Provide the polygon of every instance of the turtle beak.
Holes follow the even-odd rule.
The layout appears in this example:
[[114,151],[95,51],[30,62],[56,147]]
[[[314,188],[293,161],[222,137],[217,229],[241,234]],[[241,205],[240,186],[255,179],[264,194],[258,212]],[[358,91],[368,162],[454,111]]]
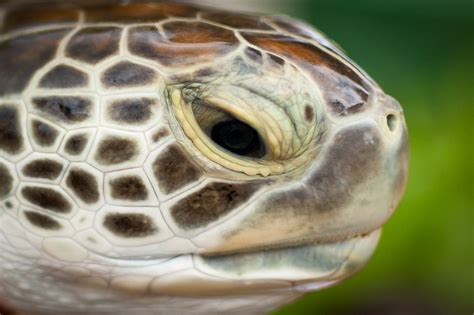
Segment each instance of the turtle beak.
[[[380,229],[362,236],[358,236],[341,242],[317,244],[309,244],[252,252],[213,256],[194,255],[194,261],[196,269],[206,275],[210,276],[206,289],[208,294],[225,294],[248,293],[253,291],[284,290],[291,290],[299,292],[304,292],[324,288],[338,283],[357,272],[365,265],[372,255],[378,242],[380,235]],[[225,290],[214,285],[214,291],[212,278],[220,280],[216,283],[228,282],[233,284],[231,289]]]

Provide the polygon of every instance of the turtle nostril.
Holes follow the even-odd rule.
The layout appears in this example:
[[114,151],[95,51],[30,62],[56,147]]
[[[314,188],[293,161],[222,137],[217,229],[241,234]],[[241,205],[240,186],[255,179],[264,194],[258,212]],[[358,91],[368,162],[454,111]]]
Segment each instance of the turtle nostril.
[[386,122],[388,127],[391,132],[392,130],[392,132],[396,130],[398,124],[398,120],[397,116],[393,114],[390,114],[386,116]]

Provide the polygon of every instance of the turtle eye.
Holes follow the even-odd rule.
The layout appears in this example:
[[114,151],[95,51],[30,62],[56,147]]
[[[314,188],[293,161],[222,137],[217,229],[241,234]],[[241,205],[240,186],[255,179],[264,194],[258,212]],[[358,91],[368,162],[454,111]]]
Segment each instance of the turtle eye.
[[235,154],[245,156],[261,158],[265,155],[264,149],[262,145],[257,131],[250,126],[236,119],[220,122],[212,128],[210,136],[213,141],[225,149]]
[[192,108],[195,118],[200,127],[214,143],[218,145],[222,148],[236,155],[257,158],[262,158],[266,153],[265,147],[258,132],[251,126],[237,119],[224,111],[215,108],[203,102],[193,102]]

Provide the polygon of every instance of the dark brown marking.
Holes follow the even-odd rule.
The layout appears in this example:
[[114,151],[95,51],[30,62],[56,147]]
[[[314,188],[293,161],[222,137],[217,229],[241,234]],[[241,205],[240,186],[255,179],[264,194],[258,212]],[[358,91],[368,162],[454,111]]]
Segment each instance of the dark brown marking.
[[73,23],[78,22],[79,16],[79,12],[77,11],[65,9],[50,9],[46,10],[39,8],[35,9],[15,9],[6,13],[3,26],[3,31],[5,32],[17,30],[21,30],[38,26],[47,26],[57,24]]
[[264,30],[273,30],[273,28],[266,23],[258,16],[254,15],[233,13],[221,12],[208,12],[202,14],[202,19],[206,20],[239,29]]
[[5,202],[5,207],[8,209],[12,209],[13,208],[13,204],[9,201]]
[[216,221],[238,207],[249,199],[255,193],[258,188],[256,184],[249,183],[245,184],[211,183],[200,190],[181,200],[171,208],[171,215],[178,226],[183,229],[192,229],[204,227],[211,223]]
[[86,21],[91,22],[105,22],[128,23],[151,22],[157,22],[169,16],[186,17],[191,17],[196,15],[197,10],[191,6],[183,4],[175,3],[157,2],[159,3],[136,3],[118,4],[99,6],[89,9],[86,13]]
[[50,96],[46,97],[35,97],[32,101],[34,106],[45,115],[51,116],[63,122],[70,123],[76,123],[83,122],[91,116],[92,102],[88,98],[72,96]]
[[13,179],[7,166],[0,162],[0,198],[4,198],[10,194],[13,188]]
[[25,211],[24,213],[27,220],[33,225],[42,229],[49,230],[59,230],[63,227],[62,226],[59,222],[47,215],[42,214],[37,212],[29,211]]
[[247,57],[254,61],[258,63],[261,63],[263,59],[263,57],[262,52],[252,47],[248,47],[245,49],[245,53]]
[[123,163],[132,160],[138,153],[138,148],[136,142],[130,139],[116,136],[110,136],[110,137],[103,139],[98,146],[95,156],[96,161],[103,165],[111,165]]
[[50,61],[54,56],[60,41],[68,32],[68,30],[51,30],[17,37],[0,42],[0,95],[19,93],[23,91],[36,71]]
[[64,148],[66,153],[73,156],[77,156],[81,154],[84,150],[86,146],[88,141],[87,134],[80,134],[72,136],[67,140],[67,141]]
[[44,209],[59,213],[68,213],[71,211],[72,207],[65,197],[59,192],[55,190],[49,188],[29,186],[23,188],[21,192],[23,197],[31,203]]
[[45,74],[39,82],[39,86],[43,88],[56,88],[60,89],[67,88],[74,88],[87,86],[88,82],[88,78],[87,74],[73,67],[66,65],[58,65]]
[[32,123],[32,134],[35,141],[38,145],[45,147],[52,146],[55,142],[59,134],[58,130],[55,129],[55,128],[48,124],[38,120],[33,120]]
[[140,86],[149,84],[153,82],[157,77],[156,73],[153,69],[141,65],[126,61],[122,61],[108,69],[104,72],[101,78],[102,83],[107,87],[113,87],[117,88],[126,87]]
[[171,193],[189,184],[198,180],[202,175],[201,170],[191,162],[182,150],[176,145],[171,145],[162,152],[153,163],[153,169],[154,175],[158,182],[160,189],[167,194]]
[[[358,86],[360,90],[362,88],[368,89],[369,85],[367,81],[357,73],[355,68],[347,65],[330,54],[311,44],[294,38],[281,35],[244,33],[243,36],[251,43],[278,55],[283,56],[309,70],[315,79],[319,82],[324,82],[329,81],[333,85],[338,85],[332,81],[342,78],[346,79],[343,83],[345,88],[350,88],[349,81],[354,86]],[[339,78],[333,78],[324,71],[321,71],[321,67],[331,70],[340,75]]]
[[98,202],[100,197],[99,192],[97,181],[94,175],[89,173],[84,170],[75,168],[70,170],[66,179],[66,184],[75,194],[78,197],[85,203],[90,204]]
[[104,219],[104,227],[114,234],[118,236],[128,238],[144,237],[157,233],[158,229],[155,225],[152,218],[148,216],[143,214],[131,213],[108,213]]
[[24,141],[22,135],[20,119],[18,111],[13,105],[6,106],[2,105],[0,108],[0,149],[10,154],[15,154],[20,152],[23,148]]
[[129,124],[140,124],[146,122],[151,118],[152,112],[152,107],[157,104],[157,100],[148,98],[130,98],[132,99],[127,99],[116,101],[111,104],[108,109],[108,114],[111,119],[115,121],[124,123]]
[[313,108],[310,105],[306,105],[304,111],[306,121],[309,123],[313,122],[314,118],[314,112]]
[[120,40],[122,29],[117,27],[90,27],[86,28],[83,28],[72,37],[66,48],[66,56],[92,64],[96,64],[101,61],[110,56],[118,53]]
[[25,176],[33,178],[40,178],[52,180],[58,178],[61,173],[63,169],[62,163],[49,159],[39,159],[31,162],[26,165],[25,166],[22,171]]
[[142,180],[139,176],[123,176],[125,177],[116,178],[110,182],[111,194],[114,199],[125,200],[130,200],[135,201],[146,200],[148,197],[148,191],[145,185]]
[[152,137],[153,142],[157,143],[158,142],[162,139],[166,137],[170,134],[168,129],[164,128],[161,128],[155,132]]
[[232,31],[201,22],[170,22],[163,25],[164,34],[160,33],[156,27],[149,26],[135,27],[130,30],[129,45],[129,50],[134,54],[146,58],[154,60],[166,66],[180,67],[205,62],[210,62],[229,53],[239,45],[239,42]]

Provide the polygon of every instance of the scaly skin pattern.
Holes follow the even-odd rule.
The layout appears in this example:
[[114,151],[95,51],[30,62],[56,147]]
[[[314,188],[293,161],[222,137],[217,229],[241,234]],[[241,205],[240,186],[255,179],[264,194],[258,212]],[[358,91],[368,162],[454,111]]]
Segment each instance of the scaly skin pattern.
[[[407,174],[407,135],[401,106],[318,31],[289,17],[246,15],[165,2],[127,2],[108,5],[49,5],[2,8],[0,19],[0,300],[22,314],[262,314],[289,302],[307,292],[338,283],[360,269],[370,257],[378,241],[381,227],[394,211],[404,191]],[[212,133],[218,122],[240,120],[255,131],[264,146],[247,155],[228,151],[216,142]]]

